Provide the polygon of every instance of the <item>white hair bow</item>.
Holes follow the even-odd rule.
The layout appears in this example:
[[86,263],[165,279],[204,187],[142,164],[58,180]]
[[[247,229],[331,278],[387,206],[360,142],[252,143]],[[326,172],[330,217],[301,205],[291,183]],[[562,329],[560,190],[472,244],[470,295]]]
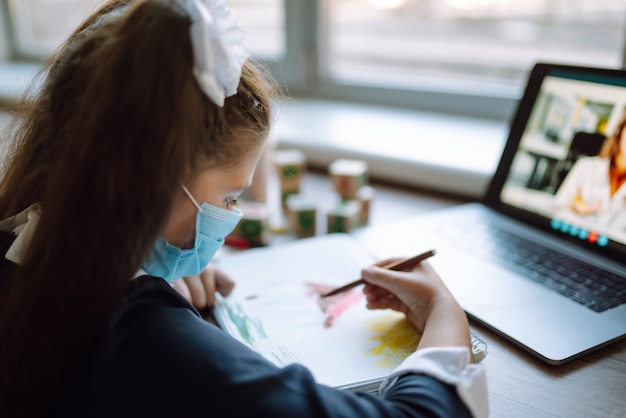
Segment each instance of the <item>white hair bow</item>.
[[194,74],[201,88],[216,105],[223,106],[225,98],[236,94],[241,76],[243,65],[249,56],[243,45],[243,32],[235,15],[226,5],[227,0],[185,0],[186,8],[192,19],[190,31],[194,57]]

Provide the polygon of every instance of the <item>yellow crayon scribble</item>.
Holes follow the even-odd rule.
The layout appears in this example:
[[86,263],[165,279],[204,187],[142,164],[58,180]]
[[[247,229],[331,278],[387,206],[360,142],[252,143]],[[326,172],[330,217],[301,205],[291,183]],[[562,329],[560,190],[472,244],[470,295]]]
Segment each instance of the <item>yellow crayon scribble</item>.
[[389,312],[367,323],[368,330],[377,333],[369,339],[378,342],[376,346],[366,352],[367,355],[381,357],[377,364],[379,368],[392,369],[398,366],[410,353],[414,352],[420,339],[420,335],[404,316],[404,315],[390,310]]

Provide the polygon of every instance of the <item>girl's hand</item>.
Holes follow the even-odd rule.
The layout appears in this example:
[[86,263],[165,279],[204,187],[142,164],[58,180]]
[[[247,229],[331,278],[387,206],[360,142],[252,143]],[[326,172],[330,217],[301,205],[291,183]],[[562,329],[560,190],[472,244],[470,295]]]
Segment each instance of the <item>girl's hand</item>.
[[215,303],[215,292],[219,292],[222,296],[228,296],[234,287],[235,283],[234,281],[213,264],[209,264],[199,275],[184,277],[173,282],[172,286],[197,309],[200,310],[209,307],[213,307]]
[[372,309],[391,309],[403,312],[419,331],[423,331],[427,319],[435,301],[443,297],[451,297],[448,290],[437,274],[428,262],[423,262],[411,272],[392,271],[378,267],[394,260],[386,260],[376,265],[363,269],[361,273],[367,283],[364,290],[367,301],[367,308]]
[[367,300],[367,308],[372,309],[392,309],[404,313],[408,319],[422,335],[420,340],[419,347],[463,346],[470,348],[469,328],[465,314],[461,307],[432,267],[426,260],[412,271],[393,271],[379,267],[393,260],[387,260],[375,266],[371,266],[362,270],[362,277],[367,283],[363,291]]

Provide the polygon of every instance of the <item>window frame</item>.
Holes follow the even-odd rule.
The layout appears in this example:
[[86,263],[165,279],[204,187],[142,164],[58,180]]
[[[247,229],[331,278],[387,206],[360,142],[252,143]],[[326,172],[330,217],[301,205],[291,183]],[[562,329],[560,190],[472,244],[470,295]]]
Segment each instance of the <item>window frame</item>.
[[10,17],[8,4],[8,0],[0,0],[0,29],[2,37],[0,37],[0,61],[11,61],[17,59],[16,42],[14,38],[14,32],[13,23]]

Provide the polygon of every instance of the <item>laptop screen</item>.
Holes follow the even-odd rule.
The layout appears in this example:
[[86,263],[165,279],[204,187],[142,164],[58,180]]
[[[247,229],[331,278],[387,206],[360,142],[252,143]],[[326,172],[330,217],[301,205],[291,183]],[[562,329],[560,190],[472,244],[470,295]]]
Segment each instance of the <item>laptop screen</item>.
[[626,127],[626,71],[594,69],[559,65],[539,64],[532,71],[527,88],[512,124],[510,136],[502,160],[490,189],[488,199],[496,202],[501,209],[521,216],[557,235],[604,253],[626,255]]

